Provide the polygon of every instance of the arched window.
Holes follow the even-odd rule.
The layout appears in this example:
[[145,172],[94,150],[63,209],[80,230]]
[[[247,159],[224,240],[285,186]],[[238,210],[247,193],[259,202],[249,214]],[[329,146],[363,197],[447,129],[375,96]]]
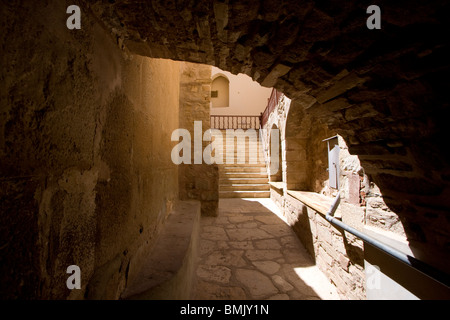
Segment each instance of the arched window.
[[217,75],[213,80],[211,86],[211,99],[212,107],[214,108],[218,108],[229,107],[229,80],[223,75]]

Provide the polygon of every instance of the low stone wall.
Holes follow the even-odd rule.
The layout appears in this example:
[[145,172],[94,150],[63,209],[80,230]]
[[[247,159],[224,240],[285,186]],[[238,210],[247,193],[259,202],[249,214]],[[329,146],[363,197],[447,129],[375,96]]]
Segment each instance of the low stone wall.
[[151,300],[155,299],[166,300],[192,299],[198,252],[200,227],[200,201],[190,201],[181,201],[177,203],[167,219],[163,229],[158,237],[154,247],[150,253],[145,259],[144,263],[134,280],[130,283],[122,294],[121,298],[131,300]]
[[[288,194],[284,197],[284,215],[319,268],[330,280],[336,287],[341,298],[353,300],[365,299],[364,251],[363,246],[363,242],[347,232],[342,231],[334,227],[326,220],[323,210],[314,209],[309,205],[293,196]],[[340,214],[347,217],[345,223],[351,223],[352,217],[356,216],[358,210],[348,205],[344,204],[340,209]],[[327,205],[332,203],[323,197],[323,204]],[[321,195],[314,193],[310,193],[312,199]]]

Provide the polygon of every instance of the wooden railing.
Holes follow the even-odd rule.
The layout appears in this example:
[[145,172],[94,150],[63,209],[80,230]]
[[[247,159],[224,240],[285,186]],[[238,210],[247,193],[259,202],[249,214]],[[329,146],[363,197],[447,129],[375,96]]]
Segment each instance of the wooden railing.
[[261,115],[261,128],[265,125],[270,115],[278,104],[280,97],[281,99],[282,93],[273,88],[270,98],[268,100],[268,104],[265,110],[264,111]]
[[248,115],[211,115],[211,129],[218,129],[222,130],[227,129],[260,129],[261,120],[260,116]]

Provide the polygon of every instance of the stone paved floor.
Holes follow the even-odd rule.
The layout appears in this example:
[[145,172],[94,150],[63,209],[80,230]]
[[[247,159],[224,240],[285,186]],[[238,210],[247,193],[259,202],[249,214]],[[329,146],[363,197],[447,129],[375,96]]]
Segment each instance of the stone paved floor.
[[270,199],[219,199],[219,213],[217,217],[202,217],[201,224],[200,255],[197,271],[197,279],[195,299],[210,300],[227,300],[300,299],[339,299],[334,287],[318,269],[292,230],[283,220],[276,207]]

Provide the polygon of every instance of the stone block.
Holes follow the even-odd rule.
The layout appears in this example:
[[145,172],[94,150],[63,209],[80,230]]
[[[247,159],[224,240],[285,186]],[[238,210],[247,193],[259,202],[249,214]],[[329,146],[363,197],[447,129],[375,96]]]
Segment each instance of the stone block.
[[292,68],[288,66],[280,63],[276,65],[264,79],[261,84],[261,85],[266,87],[270,87],[274,86],[279,77],[283,76],[288,73],[291,69]]
[[342,94],[356,86],[364,82],[364,80],[353,73],[350,73],[338,81],[333,85],[329,88],[321,92],[317,97],[317,102],[323,103],[332,99]]
[[356,119],[363,118],[368,117],[366,118],[375,117],[381,114],[374,108],[374,106],[369,103],[365,103],[360,105],[355,105],[345,110],[345,116],[344,116],[346,121],[351,121]]
[[330,245],[332,245],[332,236],[331,229],[323,225],[318,223],[317,226],[317,233],[318,241],[322,242],[326,242]]
[[351,174],[347,176],[349,180],[348,183],[348,202],[351,204],[359,205],[360,201],[360,179],[359,175],[355,174]]

